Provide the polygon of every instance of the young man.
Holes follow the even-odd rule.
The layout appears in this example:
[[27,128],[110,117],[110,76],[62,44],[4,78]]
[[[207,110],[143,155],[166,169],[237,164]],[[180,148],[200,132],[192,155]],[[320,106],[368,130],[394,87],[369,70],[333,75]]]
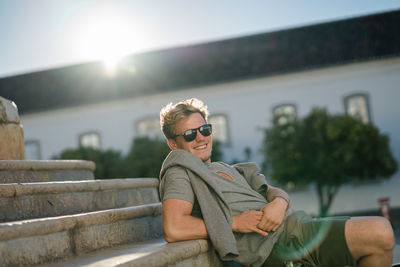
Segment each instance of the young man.
[[258,167],[252,163],[230,165],[220,162],[211,162],[212,140],[212,126],[207,123],[208,109],[199,99],[190,99],[173,105],[172,103],[163,108],[160,113],[160,121],[162,130],[172,151],[165,160],[160,175],[160,192],[163,204],[162,212],[163,228],[166,241],[171,242],[203,238],[209,238],[222,260],[232,260],[244,266],[282,266],[287,261],[301,261],[320,266],[377,266],[382,267],[391,265],[394,245],[394,235],[390,224],[382,217],[365,217],[353,218],[343,217],[321,218],[314,219],[301,211],[294,212],[290,208],[290,197],[281,189],[266,184],[265,177],[258,172]]

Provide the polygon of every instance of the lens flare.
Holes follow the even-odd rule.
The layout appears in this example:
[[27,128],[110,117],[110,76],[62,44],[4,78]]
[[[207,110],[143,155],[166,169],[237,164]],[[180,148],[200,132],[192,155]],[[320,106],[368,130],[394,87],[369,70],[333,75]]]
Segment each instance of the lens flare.
[[124,16],[111,15],[106,12],[104,12],[88,19],[86,24],[82,26],[80,37],[79,36],[80,52],[87,58],[103,61],[107,76],[115,76],[118,70],[118,65],[122,58],[127,55],[139,50],[139,48],[144,46],[143,40],[139,25],[135,24],[129,19],[122,17]]

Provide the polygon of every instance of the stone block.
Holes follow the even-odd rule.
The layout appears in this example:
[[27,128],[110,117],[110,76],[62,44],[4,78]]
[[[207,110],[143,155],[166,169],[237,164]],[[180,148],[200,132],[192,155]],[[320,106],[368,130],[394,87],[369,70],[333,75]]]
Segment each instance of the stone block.
[[59,259],[63,259],[83,254],[87,252],[133,242],[141,241],[150,238],[158,238],[162,236],[161,219],[161,203],[155,203],[142,206],[102,211],[65,216],[5,223],[0,223],[0,266],[28,266],[53,262]]
[[23,130],[22,125],[20,124],[17,107],[14,102],[8,100],[0,96],[0,160],[21,160],[25,159],[25,152]]
[[41,236],[30,236],[4,242],[0,242],[0,266],[29,266],[70,257],[73,255],[73,249],[69,233],[65,231]]
[[155,200],[153,199],[158,199],[159,197],[158,189],[156,188],[144,187],[146,188],[142,188],[139,190],[142,201],[143,204],[150,203],[151,203]]
[[135,243],[114,247],[110,249],[101,250],[61,262],[54,263],[48,266],[60,267],[93,266],[107,266],[114,267],[118,266],[151,267],[161,267],[165,266],[172,267],[195,267],[199,266],[203,267],[221,267],[225,265],[219,258],[214,248],[209,240],[202,239],[178,242],[167,244],[163,238],[159,238],[143,242]]
[[9,183],[29,183],[38,182],[61,181],[94,180],[93,172],[95,168],[94,162],[81,160],[0,160],[0,184]]
[[6,124],[0,123],[0,160],[21,160],[25,159],[25,155],[24,138],[23,133],[22,126],[18,124]]
[[[154,267],[170,266],[179,267],[203,266],[206,267],[220,267],[224,266],[209,241],[202,239],[193,240],[160,245],[156,243],[152,246],[147,247],[145,246],[139,247],[132,249],[131,255],[125,255],[124,259],[115,259],[114,262],[109,261],[107,266],[117,266]],[[96,265],[94,260],[92,264]],[[79,265],[76,261],[74,264]]]
[[[225,266],[216,253],[213,249],[203,253],[199,254],[168,265],[170,267],[193,267],[197,266],[208,267],[221,267]],[[156,266],[160,266],[162,265],[158,265]],[[155,266],[157,265],[152,265]]]
[[161,220],[161,216],[146,216],[148,217],[137,218],[126,220],[117,221],[112,223],[95,225],[91,225],[86,227],[80,227],[74,234],[75,238],[74,242],[78,255],[87,253],[99,249],[113,247],[118,245],[137,242],[157,238],[162,236],[162,228],[160,227]]
[[0,123],[4,122],[7,123],[14,123],[19,124],[20,122],[18,113],[18,109],[15,103],[14,102],[4,98],[0,96]]
[[98,210],[94,207],[93,198],[93,192],[70,192],[72,193],[55,194],[25,195],[13,198],[4,198],[0,197],[0,222],[14,221],[19,220],[65,215]]
[[[101,180],[54,182],[30,183],[20,183],[0,184],[0,222],[3,222],[46,217],[72,214],[132,206],[136,206],[159,202],[158,189],[158,179],[146,178],[148,179],[121,179]],[[143,194],[148,194],[148,196],[142,197]]]

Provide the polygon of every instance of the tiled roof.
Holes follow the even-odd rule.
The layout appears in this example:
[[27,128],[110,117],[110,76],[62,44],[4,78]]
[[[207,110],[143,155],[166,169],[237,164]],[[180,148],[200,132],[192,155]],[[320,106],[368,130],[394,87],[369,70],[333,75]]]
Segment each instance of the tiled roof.
[[121,63],[115,78],[107,78],[101,62],[83,64],[21,75],[0,79],[0,95],[16,102],[21,114],[44,110],[101,102],[116,99],[150,94],[209,84],[297,71],[312,68],[317,68],[358,61],[395,56],[400,55],[400,10],[390,12],[296,28],[201,44],[149,52],[130,56]]

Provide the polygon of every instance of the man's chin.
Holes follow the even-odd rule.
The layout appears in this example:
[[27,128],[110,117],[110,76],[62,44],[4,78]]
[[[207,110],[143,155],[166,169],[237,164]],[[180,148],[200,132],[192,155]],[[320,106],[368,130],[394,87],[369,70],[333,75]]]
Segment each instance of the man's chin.
[[211,157],[209,157],[205,159],[203,159],[201,160],[205,163],[210,163],[211,161]]
[[212,156],[204,153],[193,153],[196,157],[200,158],[203,162],[205,162],[209,160],[210,160],[211,157]]
[[207,163],[211,162],[211,154],[209,155],[204,155],[199,158],[204,162]]

